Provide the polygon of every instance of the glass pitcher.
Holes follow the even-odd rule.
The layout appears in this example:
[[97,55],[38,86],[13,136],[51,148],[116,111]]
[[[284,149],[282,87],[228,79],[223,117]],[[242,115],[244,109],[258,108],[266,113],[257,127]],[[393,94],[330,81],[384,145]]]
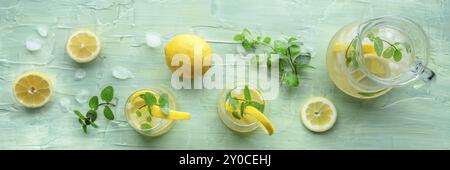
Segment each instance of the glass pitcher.
[[331,40],[327,52],[327,67],[329,75],[337,87],[348,95],[358,98],[374,98],[383,95],[396,86],[402,86],[418,80],[428,83],[436,80],[436,74],[426,67],[428,62],[430,48],[428,39],[424,31],[418,24],[407,18],[395,16],[375,18],[364,22],[357,22],[346,25],[337,32]]

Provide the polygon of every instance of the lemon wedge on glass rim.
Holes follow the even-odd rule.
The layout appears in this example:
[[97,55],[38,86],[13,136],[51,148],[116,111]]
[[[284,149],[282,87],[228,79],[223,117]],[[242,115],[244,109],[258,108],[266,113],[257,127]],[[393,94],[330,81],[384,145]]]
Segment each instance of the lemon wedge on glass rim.
[[304,126],[310,130],[314,132],[323,132],[328,130],[332,128],[335,123],[337,118],[337,114],[336,109],[333,103],[329,100],[325,98],[321,97],[314,97],[310,99],[303,105],[303,107],[301,111],[301,119]]
[[259,110],[252,106],[246,106],[244,110],[245,116],[242,118],[246,119],[246,117],[251,116],[256,119],[261,126],[268,135],[272,135],[273,134],[275,130],[270,120],[262,113]]
[[47,103],[51,97],[53,90],[52,83],[48,77],[48,76],[41,73],[35,72],[27,72],[17,77],[13,85],[13,92],[16,100],[24,106],[30,108],[36,108],[41,107]]
[[79,63],[86,63],[91,61],[95,59],[99,54],[101,46],[100,41],[96,34],[89,30],[83,29],[72,33],[72,34],[69,38],[66,45],[66,50],[70,57],[74,60]]

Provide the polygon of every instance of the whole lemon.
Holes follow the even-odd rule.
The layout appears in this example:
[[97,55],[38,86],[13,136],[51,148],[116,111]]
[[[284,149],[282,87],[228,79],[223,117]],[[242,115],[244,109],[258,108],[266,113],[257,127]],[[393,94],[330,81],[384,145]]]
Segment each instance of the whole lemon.
[[[171,40],[167,43],[164,49],[165,51],[165,55],[166,63],[170,70],[175,73],[175,71],[181,67],[185,68],[185,70],[181,70],[185,73],[191,73],[189,74],[183,74],[183,77],[190,78],[203,75],[211,66],[212,50],[209,46],[207,42],[203,39],[195,35],[187,34],[181,34],[176,36]],[[197,61],[201,61],[201,65],[196,67],[201,68],[201,75],[194,72],[194,57],[198,57]],[[172,61],[175,56],[187,56],[190,61],[185,63],[181,61],[182,62],[176,62],[180,60],[178,58],[173,65]],[[185,67],[184,64],[188,64]],[[190,68],[190,70],[186,70],[186,69]],[[180,75],[180,72],[176,73]]]

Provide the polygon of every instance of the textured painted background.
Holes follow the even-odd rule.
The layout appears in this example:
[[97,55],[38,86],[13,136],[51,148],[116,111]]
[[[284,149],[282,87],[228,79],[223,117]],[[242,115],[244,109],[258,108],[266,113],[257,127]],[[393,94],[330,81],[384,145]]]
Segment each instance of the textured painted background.
[[[0,149],[450,149],[450,59],[450,0],[404,0],[400,1],[382,0],[344,0],[340,1],[306,0],[134,0],[1,0],[0,8]],[[126,122],[122,111],[126,97],[135,90],[154,85],[170,86],[170,73],[164,64],[162,47],[154,49],[145,46],[145,33],[153,32],[162,36],[164,43],[176,34],[191,33],[199,35],[210,41],[214,52],[221,54],[234,52],[236,45],[220,43],[214,41],[230,41],[233,35],[243,28],[248,28],[279,38],[285,36],[299,36],[313,52],[312,64],[318,69],[309,71],[302,76],[301,87],[294,89],[282,89],[280,98],[270,102],[270,116],[277,130],[276,135],[269,137],[261,129],[249,134],[237,134],[226,128],[216,114],[216,102],[221,90],[186,90],[176,91],[177,103],[181,110],[191,112],[193,120],[177,123],[169,133],[158,138],[147,138],[136,133]],[[328,77],[325,66],[325,55],[328,41],[339,28],[350,22],[372,17],[393,14],[408,16],[422,25],[430,37],[432,45],[432,59],[429,66],[437,72],[438,80],[431,88],[424,90],[415,90],[411,87],[395,89],[386,95],[375,100],[361,101],[347,96],[336,88]],[[61,100],[69,100],[68,109],[86,108],[86,104],[79,104],[73,97],[83,89],[93,93],[112,83],[117,91],[119,105],[116,116],[118,120],[113,122],[99,121],[101,128],[92,131],[87,135],[83,133],[73,113],[60,105]],[[56,92],[51,101],[43,108],[34,110],[24,109],[17,104],[12,96],[11,84],[17,75],[32,70],[46,73],[54,80]],[[302,126],[299,116],[299,106],[310,96],[326,96],[334,101],[338,110],[338,121],[333,129],[323,134],[313,134]],[[65,52],[64,44],[70,33],[81,28],[90,28],[99,33],[103,46],[100,58],[89,64],[80,65],[72,61]],[[133,72],[135,78],[127,80],[115,80],[111,73],[113,67],[122,66]],[[29,37],[40,39],[43,43],[42,50],[33,53],[27,51],[24,44]],[[37,25],[49,26],[48,37],[40,37],[36,30]],[[76,69],[87,70],[87,77],[78,81],[73,78]]]

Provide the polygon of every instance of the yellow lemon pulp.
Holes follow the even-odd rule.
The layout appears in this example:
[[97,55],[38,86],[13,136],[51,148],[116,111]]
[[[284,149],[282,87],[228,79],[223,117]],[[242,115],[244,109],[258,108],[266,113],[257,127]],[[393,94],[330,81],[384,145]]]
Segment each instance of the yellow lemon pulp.
[[66,45],[66,50],[70,57],[77,62],[82,63],[86,63],[91,61],[95,59],[98,55],[100,51],[100,47],[101,47],[99,38],[96,35],[96,34],[91,31],[87,30],[81,30],[73,33],[69,38]]
[[[170,109],[168,114],[164,114],[159,106],[155,105],[153,105],[151,109],[152,113],[150,114],[154,117],[161,118],[161,119],[178,120],[188,120],[190,119],[190,115],[188,112],[184,112],[172,110],[171,111]],[[139,96],[149,91],[143,91],[137,93],[132,96],[131,110],[138,110],[142,113],[145,114],[149,114],[148,109],[148,108],[145,103],[145,101]],[[158,100],[159,97],[160,96],[152,92]]]
[[[253,106],[249,106],[245,107],[244,112],[244,114],[241,114],[240,107],[242,104],[245,97],[241,89],[238,93],[235,88],[235,90],[231,91],[231,97],[233,97],[239,99],[238,105],[239,107],[237,108],[233,108],[233,106],[227,101],[225,102],[226,112],[229,118],[230,118],[235,122],[239,124],[251,124],[257,122],[258,122],[265,131],[267,133],[271,135],[273,134],[275,130],[271,122],[264,114],[254,107]],[[257,90],[253,88],[249,87],[251,98],[252,96],[252,101],[256,102],[260,104],[265,105],[264,99],[262,98],[262,94]],[[235,118],[231,113],[236,112],[238,116],[242,115],[244,116],[240,119]]]
[[[182,76],[186,78],[191,78],[195,76],[201,76],[210,68],[212,60],[212,50],[209,46],[207,42],[201,38],[197,36],[188,34],[181,34],[174,37],[171,41],[167,43],[164,49],[165,51],[165,55],[166,63],[170,70],[179,76],[183,75]],[[201,68],[201,74],[195,72],[194,61],[194,56],[197,55],[199,63],[200,61],[202,66],[197,66],[197,68]],[[181,70],[182,72],[176,72],[180,67],[185,68]],[[184,56],[188,57],[184,61],[180,56]],[[180,57],[174,60],[174,57],[178,57],[179,55]],[[173,59],[176,63],[172,63]],[[188,74],[181,74],[183,72]]]
[[310,130],[316,132],[323,132],[329,130],[334,124],[336,120],[337,115],[335,107],[332,102],[325,98],[321,97],[314,97],[307,101],[305,105],[303,107],[301,112],[301,116],[303,124]]
[[20,75],[15,81],[13,87],[13,92],[17,101],[26,107],[33,108],[41,107],[46,104],[49,100],[52,94],[52,84],[46,75],[36,72],[30,72]]

